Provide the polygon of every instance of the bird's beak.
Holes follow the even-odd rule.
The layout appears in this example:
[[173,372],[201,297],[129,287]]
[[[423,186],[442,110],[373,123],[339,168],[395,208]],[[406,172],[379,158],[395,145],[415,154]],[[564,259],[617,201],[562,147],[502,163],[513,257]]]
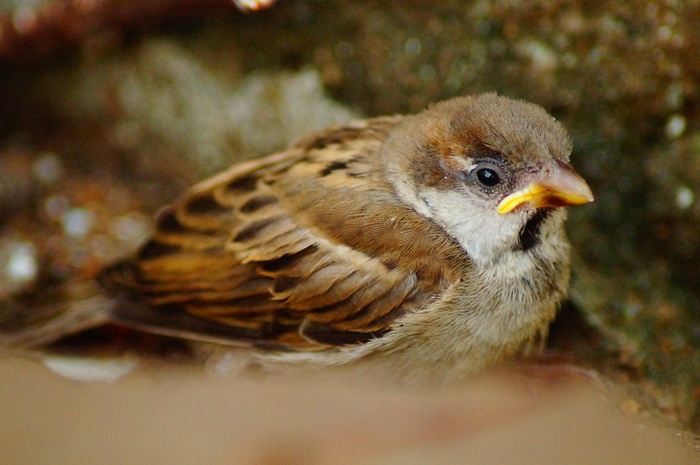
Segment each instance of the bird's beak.
[[503,214],[508,213],[520,205],[527,202],[534,208],[569,206],[589,203],[594,200],[593,194],[585,181],[569,164],[556,160],[554,164],[548,167],[531,183],[526,187],[507,196],[498,204],[498,213]]

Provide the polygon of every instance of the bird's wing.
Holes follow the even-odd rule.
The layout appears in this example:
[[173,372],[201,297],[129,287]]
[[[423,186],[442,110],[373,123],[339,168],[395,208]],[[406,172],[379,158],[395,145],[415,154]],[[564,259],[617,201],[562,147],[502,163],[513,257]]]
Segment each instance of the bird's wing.
[[301,350],[356,343],[384,334],[398,316],[435,298],[455,279],[447,262],[463,255],[442,231],[398,202],[377,169],[380,145],[397,118],[379,118],[364,124],[337,127],[301,141],[286,152],[237,166],[194,187],[181,200],[161,213],[154,236],[135,258],[105,271],[101,283],[138,303],[120,314],[119,318],[152,329],[167,328],[166,333],[192,337],[277,344]]

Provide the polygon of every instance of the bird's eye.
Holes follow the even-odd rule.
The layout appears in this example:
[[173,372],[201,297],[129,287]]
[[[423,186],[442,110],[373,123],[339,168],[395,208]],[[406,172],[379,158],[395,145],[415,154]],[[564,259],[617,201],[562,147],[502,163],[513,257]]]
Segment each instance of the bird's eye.
[[508,167],[501,161],[488,158],[477,161],[471,168],[466,171],[466,180],[477,189],[489,195],[502,193],[509,188],[511,182]]
[[494,169],[488,168],[481,168],[476,170],[476,175],[478,182],[484,186],[489,188],[494,187],[500,183],[501,179],[498,173]]

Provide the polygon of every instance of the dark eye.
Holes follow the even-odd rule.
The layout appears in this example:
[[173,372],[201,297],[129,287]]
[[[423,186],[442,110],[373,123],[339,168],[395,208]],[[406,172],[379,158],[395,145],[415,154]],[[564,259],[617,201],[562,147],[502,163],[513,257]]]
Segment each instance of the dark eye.
[[469,183],[477,189],[489,195],[495,195],[504,192],[510,187],[511,179],[507,165],[501,161],[489,158],[478,160],[465,174]]
[[500,183],[501,179],[498,173],[494,169],[488,168],[481,168],[476,170],[476,175],[478,182],[484,186],[489,188],[494,187]]

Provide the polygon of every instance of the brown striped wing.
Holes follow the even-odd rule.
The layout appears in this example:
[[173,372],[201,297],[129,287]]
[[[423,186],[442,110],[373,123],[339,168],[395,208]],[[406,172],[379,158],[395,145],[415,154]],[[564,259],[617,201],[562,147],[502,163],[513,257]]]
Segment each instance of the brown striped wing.
[[435,298],[450,281],[447,262],[460,254],[451,247],[451,257],[435,256],[435,241],[450,242],[442,233],[397,202],[381,177],[376,152],[395,118],[373,119],[368,126],[337,127],[305,140],[288,151],[233,168],[198,185],[160,215],[156,233],[134,259],[105,271],[101,281],[109,288],[141,303],[120,316],[121,320],[145,321],[144,327],[169,327],[168,333],[185,336],[275,343],[294,348],[311,348],[361,342],[385,333],[398,316]]

